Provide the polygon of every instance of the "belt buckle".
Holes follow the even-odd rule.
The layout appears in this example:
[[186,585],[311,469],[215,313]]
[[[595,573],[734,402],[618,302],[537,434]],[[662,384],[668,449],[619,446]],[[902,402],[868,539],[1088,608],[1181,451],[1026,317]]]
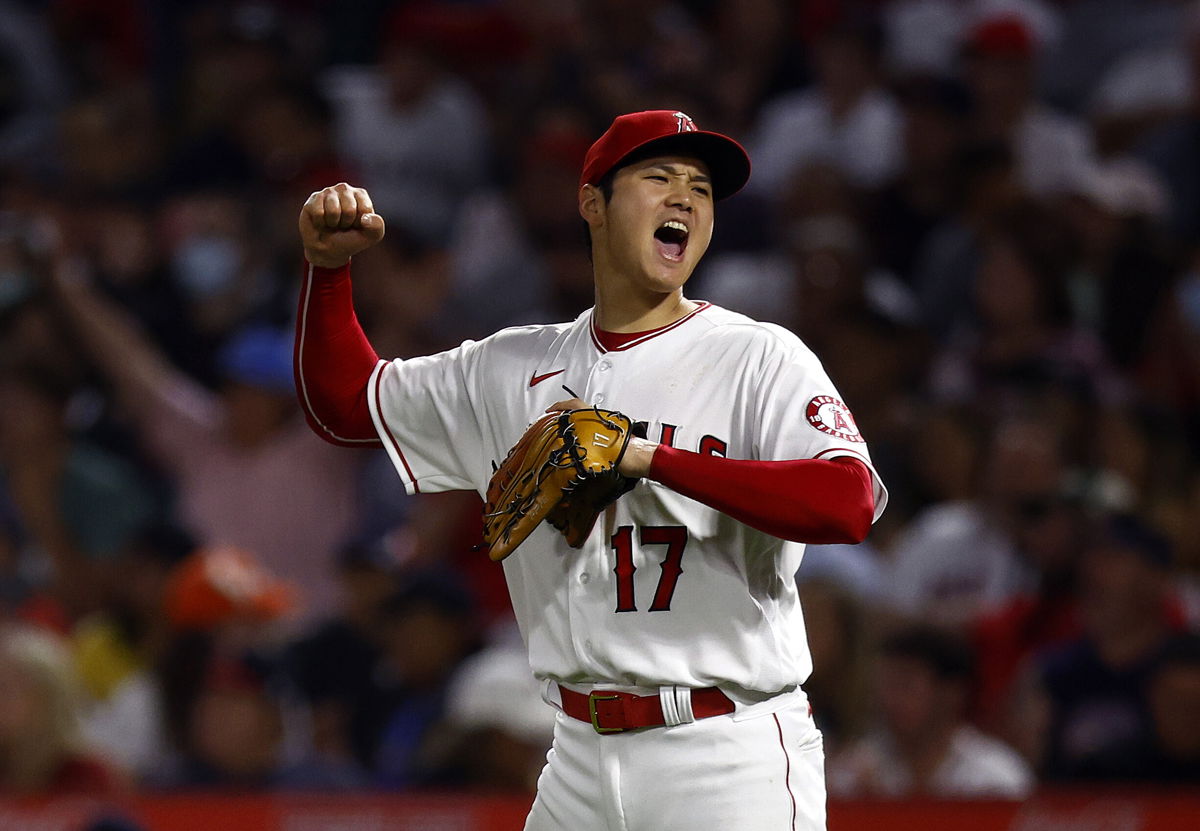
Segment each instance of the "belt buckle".
[[595,731],[599,734],[608,734],[625,732],[627,728],[623,727],[603,727],[599,724],[596,706],[596,701],[616,700],[620,700],[620,695],[615,694],[603,695],[599,695],[594,691],[588,694],[588,706],[591,723]]

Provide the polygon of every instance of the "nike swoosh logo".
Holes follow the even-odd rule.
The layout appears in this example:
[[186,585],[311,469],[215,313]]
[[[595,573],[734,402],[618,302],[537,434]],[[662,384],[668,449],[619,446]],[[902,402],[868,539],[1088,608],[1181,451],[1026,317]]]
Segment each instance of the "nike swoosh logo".
[[532,375],[528,386],[531,388],[542,382],[550,378],[563,373],[565,368],[542,375]]

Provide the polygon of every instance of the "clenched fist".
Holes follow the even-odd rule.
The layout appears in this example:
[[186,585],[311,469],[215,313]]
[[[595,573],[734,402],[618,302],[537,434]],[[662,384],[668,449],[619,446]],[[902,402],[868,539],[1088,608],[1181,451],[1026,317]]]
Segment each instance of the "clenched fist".
[[336,268],[342,266],[353,256],[381,241],[385,232],[384,219],[375,212],[367,190],[351,186],[343,182],[311,194],[302,207],[299,218],[299,231],[307,260],[315,266],[326,268]]

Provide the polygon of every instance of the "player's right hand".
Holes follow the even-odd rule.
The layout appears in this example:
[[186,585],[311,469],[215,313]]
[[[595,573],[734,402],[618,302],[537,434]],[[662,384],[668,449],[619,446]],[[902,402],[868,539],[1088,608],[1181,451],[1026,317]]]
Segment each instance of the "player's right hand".
[[303,205],[299,218],[299,230],[306,258],[313,265],[325,268],[337,268],[345,264],[353,256],[381,241],[385,232],[384,218],[375,213],[370,197],[365,189],[355,187],[343,182],[312,193]]

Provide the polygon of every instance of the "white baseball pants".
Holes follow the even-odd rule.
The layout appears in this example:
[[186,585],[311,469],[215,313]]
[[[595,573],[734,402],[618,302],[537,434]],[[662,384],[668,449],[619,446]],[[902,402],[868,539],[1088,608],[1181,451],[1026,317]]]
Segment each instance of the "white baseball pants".
[[605,735],[596,734],[592,726],[558,712],[553,745],[539,779],[537,795],[524,831],[802,831],[825,831],[824,753],[821,734],[812,721],[805,693],[796,690],[731,713],[680,725]]

